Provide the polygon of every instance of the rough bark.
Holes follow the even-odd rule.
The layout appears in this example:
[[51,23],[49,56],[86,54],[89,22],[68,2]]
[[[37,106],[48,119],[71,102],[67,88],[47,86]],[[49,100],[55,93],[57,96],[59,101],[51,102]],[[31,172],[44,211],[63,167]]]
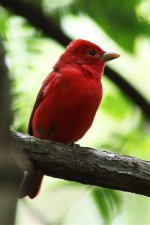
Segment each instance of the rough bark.
[[30,165],[27,160],[28,159],[32,162],[34,167],[42,170],[45,175],[65,179],[71,181],[75,181],[80,182],[86,184],[94,185],[119,190],[136,193],[141,195],[150,196],[150,162],[119,154],[77,146],[74,148],[63,144],[40,140],[30,136],[26,135],[20,133],[12,132],[12,134],[18,153],[25,153],[26,157],[24,158],[24,162],[26,162],[26,170],[30,169]]

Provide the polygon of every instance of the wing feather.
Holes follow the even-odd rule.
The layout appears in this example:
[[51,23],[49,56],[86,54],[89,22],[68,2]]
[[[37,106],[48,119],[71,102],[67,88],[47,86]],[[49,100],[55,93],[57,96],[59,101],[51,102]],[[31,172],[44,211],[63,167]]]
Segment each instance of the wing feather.
[[38,95],[37,95],[35,103],[30,117],[28,127],[28,133],[31,135],[33,135],[32,124],[33,118],[36,111],[36,110],[44,98],[45,96],[45,91],[47,87],[47,85],[50,85],[57,76],[58,74],[59,73],[54,71],[52,72],[47,76],[42,85],[42,86],[39,91]]

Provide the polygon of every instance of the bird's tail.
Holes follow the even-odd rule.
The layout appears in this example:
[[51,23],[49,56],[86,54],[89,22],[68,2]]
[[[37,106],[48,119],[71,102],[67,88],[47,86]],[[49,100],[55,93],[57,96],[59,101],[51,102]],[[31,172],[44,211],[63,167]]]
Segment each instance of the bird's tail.
[[26,172],[24,178],[20,187],[19,199],[20,198],[22,198],[28,196],[32,199],[36,197],[38,194],[40,190],[43,178],[43,173],[41,171],[35,170],[30,171]]

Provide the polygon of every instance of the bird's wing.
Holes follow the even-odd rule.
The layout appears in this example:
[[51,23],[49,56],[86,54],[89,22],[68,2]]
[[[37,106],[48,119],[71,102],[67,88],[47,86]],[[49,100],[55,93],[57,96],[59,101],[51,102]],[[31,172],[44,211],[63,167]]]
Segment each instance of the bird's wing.
[[30,117],[28,127],[28,133],[31,135],[33,135],[32,125],[32,121],[36,110],[44,98],[45,96],[45,91],[48,85],[52,84],[55,79],[56,79],[58,74],[60,73],[54,71],[50,73],[44,81],[41,88],[40,89],[38,95],[37,95],[35,103]]

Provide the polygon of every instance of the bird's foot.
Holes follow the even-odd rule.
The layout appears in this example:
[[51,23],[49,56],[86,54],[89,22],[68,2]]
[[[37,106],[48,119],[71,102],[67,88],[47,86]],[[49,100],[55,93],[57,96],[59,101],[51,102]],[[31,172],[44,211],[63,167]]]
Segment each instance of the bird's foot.
[[74,144],[76,143],[73,142],[69,143],[69,146],[75,150],[78,146],[79,147],[81,146],[78,144]]

